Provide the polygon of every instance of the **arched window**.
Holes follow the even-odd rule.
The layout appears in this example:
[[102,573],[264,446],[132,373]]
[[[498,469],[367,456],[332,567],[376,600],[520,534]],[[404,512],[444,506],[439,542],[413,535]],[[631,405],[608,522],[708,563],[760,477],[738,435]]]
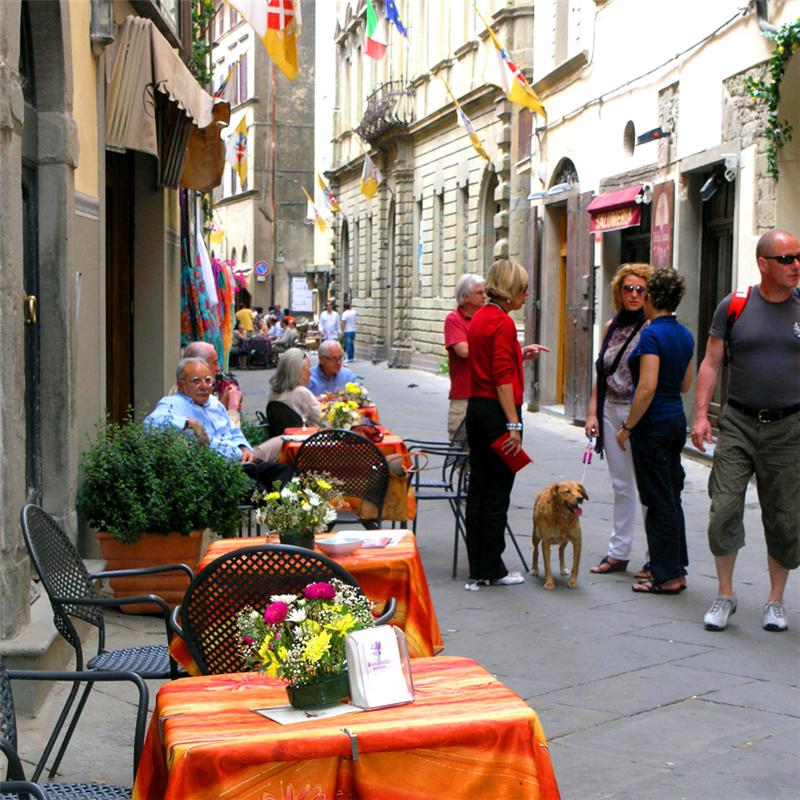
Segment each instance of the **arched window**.
[[340,301],[342,301],[346,294],[349,281],[350,265],[350,257],[351,259],[349,228],[347,220],[343,219],[342,224],[340,248],[340,263],[337,272],[337,294]]
[[237,250],[235,246],[232,248],[231,255],[231,260],[235,262],[237,261]]
[[497,174],[487,169],[484,175],[481,190],[481,198],[480,243],[479,252],[481,256],[480,272],[485,276],[494,260],[494,248],[496,241],[494,222],[495,215],[499,212],[500,208],[495,198],[495,194],[498,184]]
[[242,249],[242,263],[247,263],[248,259],[248,252],[246,244]]

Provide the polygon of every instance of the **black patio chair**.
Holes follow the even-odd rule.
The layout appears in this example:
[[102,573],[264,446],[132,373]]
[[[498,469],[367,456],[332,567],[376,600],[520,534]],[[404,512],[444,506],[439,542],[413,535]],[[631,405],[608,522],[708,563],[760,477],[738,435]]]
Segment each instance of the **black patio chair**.
[[57,800],[129,800],[132,791],[123,787],[105,784],[49,784],[41,785],[27,780],[18,751],[17,724],[11,685],[11,679],[79,682],[84,680],[107,681],[128,681],[134,684],[138,692],[138,699],[134,738],[133,774],[135,778],[143,746],[148,709],[149,695],[146,684],[137,674],[128,672],[110,672],[99,675],[87,672],[34,671],[8,670],[0,656],[0,751],[6,756],[7,766],[5,780],[0,780],[0,798],[24,797],[49,798]]
[[[162,598],[152,594],[126,598],[107,598],[98,596],[94,582],[104,578],[182,571],[192,580],[194,572],[185,564],[176,564],[156,567],[89,573],[76,549],[52,517],[36,505],[28,504],[21,511],[22,532],[33,565],[49,598],[56,628],[75,651],[76,671],[90,675],[49,773],[52,778],[60,764],[94,683],[94,676],[108,672],[133,672],[145,679],[177,678],[179,674],[177,666],[168,654],[168,644],[171,634],[168,606]],[[117,607],[149,602],[164,620],[166,645],[150,645],[114,650],[105,649],[105,627],[103,608]],[[34,774],[34,780],[38,779],[68,716],[81,684],[75,681]],[[83,621],[96,628],[98,636],[97,654],[85,661],[81,639],[72,619]]]
[[267,403],[266,410],[266,415],[271,437],[282,435],[286,428],[297,427],[301,427],[303,423],[302,417],[292,408],[284,402],[277,400],[272,400]]
[[[263,609],[273,594],[298,594],[310,583],[338,578],[347,585],[358,587],[358,583],[346,569],[323,554],[290,545],[270,544],[245,547],[225,554],[209,564],[195,576],[181,604],[173,613],[173,627],[185,642],[188,650],[202,674],[218,674],[242,672],[248,668],[238,648],[239,636],[236,620],[238,615],[245,607]],[[384,624],[390,620],[396,610],[396,600],[391,598],[375,624]]]
[[[351,431],[339,429],[322,429],[302,443],[298,451],[295,465],[298,473],[328,473],[339,482],[339,488],[344,496],[367,502],[367,506],[355,511],[337,510],[337,517],[333,525],[358,523],[368,529],[381,528],[383,507],[389,481],[389,467],[386,459],[377,446],[366,438]],[[372,506],[376,514],[372,517]]]

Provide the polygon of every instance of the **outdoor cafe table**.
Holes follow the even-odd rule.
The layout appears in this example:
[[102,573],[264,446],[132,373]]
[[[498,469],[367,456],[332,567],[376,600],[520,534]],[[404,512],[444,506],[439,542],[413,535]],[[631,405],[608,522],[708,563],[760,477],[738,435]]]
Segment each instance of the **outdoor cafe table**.
[[133,800],[216,800],[229,797],[239,800],[289,800],[333,798],[340,800],[425,800],[429,798],[470,798],[558,800],[559,793],[544,733],[536,713],[517,695],[471,659],[442,657],[411,661],[416,699],[412,704],[281,725],[252,710],[288,704],[284,682],[256,673],[203,676],[172,681],[160,689],[133,791]]
[[[390,473],[389,483],[384,503],[382,517],[385,520],[404,522],[416,516],[416,503],[413,491],[408,484],[406,476]],[[411,457],[403,439],[382,427],[383,440],[375,443],[385,457],[400,456],[405,469],[411,468]],[[279,460],[285,463],[295,464],[302,441],[284,439]],[[319,428],[287,428],[284,432],[284,437],[296,437],[309,436],[316,432]],[[364,517],[370,518],[365,512]]]
[[[355,578],[365,595],[381,607],[391,596],[397,600],[397,609],[390,623],[404,630],[411,658],[433,656],[443,649],[442,637],[414,534],[408,531],[386,529],[381,533],[403,538],[396,544],[383,548],[361,548],[353,553],[335,559]],[[197,572],[217,558],[239,548],[277,542],[276,538],[262,537],[252,537],[245,539],[222,539],[211,544],[197,568]],[[171,655],[191,674],[197,674],[197,669],[183,641],[175,636],[170,646]],[[376,532],[365,532],[364,536],[369,536]]]

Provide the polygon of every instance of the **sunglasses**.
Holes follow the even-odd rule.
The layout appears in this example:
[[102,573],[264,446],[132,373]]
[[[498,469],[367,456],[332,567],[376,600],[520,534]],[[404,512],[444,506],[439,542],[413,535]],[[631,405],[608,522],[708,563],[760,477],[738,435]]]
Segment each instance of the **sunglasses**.
[[640,285],[625,284],[621,287],[623,291],[629,294],[635,293],[640,295],[645,292],[645,287]]
[[795,254],[791,254],[771,256],[763,256],[763,258],[770,260],[774,260],[781,264],[785,265],[789,265],[796,261],[800,262],[800,253]]

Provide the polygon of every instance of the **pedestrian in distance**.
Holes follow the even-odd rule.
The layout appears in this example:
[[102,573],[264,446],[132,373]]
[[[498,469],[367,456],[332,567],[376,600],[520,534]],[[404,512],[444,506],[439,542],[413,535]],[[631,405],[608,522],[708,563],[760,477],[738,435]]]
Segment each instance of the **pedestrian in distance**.
[[344,303],[341,318],[341,328],[343,336],[345,353],[348,362],[353,361],[355,352],[354,345],[356,333],[357,319],[357,313],[352,307],[350,303]]
[[644,312],[649,324],[642,332],[638,343],[628,360],[635,388],[630,410],[616,433],[617,444],[623,449],[630,438],[638,492],[642,505],[646,507],[645,525],[650,561],[649,574],[633,585],[632,590],[637,593],[676,595],[686,588],[686,568],[688,564],[685,523],[681,497],[685,476],[681,461],[681,453],[686,440],[686,420],[681,397],[692,385],[694,340],[687,328],[680,324],[674,314],[685,292],[685,284],[681,275],[673,269],[659,269],[647,281],[643,299]]
[[325,310],[320,314],[318,326],[322,341],[334,340],[338,341],[340,334],[341,327],[339,314],[334,310],[332,302],[329,299],[326,303]]
[[458,306],[446,316],[444,327],[444,345],[447,351],[450,381],[449,406],[447,425],[448,438],[452,442],[466,414],[468,400],[470,396],[471,383],[469,363],[468,331],[473,315],[483,306],[485,299],[485,282],[482,276],[467,272],[459,278],[455,288],[455,298]]
[[773,230],[760,237],[755,253],[761,281],[750,289],[746,303],[735,322],[727,322],[733,295],[726,296],[718,306],[712,319],[704,360],[698,373],[692,441],[701,452],[713,439],[708,410],[723,365],[728,361],[730,370],[727,401],[718,420],[719,431],[708,487],[711,502],[708,527],[709,548],[714,557],[719,593],[704,617],[704,627],[712,631],[724,631],[738,605],[732,581],[737,554],[746,542],[743,520],[745,494],[749,480],[755,475],[768,554],[769,592],[763,609],[762,626],[766,631],[781,632],[788,628],[783,597],[790,570],[800,565],[800,366],[800,241],[785,230]]
[[621,450],[613,440],[618,427],[628,418],[633,392],[633,382],[627,359],[637,346],[645,321],[643,298],[647,280],[652,273],[652,266],[644,263],[628,263],[620,266],[611,283],[612,301],[616,314],[604,327],[602,345],[596,363],[596,376],[588,409],[585,426],[586,437],[595,438],[595,451],[606,460],[614,496],[613,523],[606,554],[597,565],[591,568],[591,573],[602,574],[627,571],[637,519],[638,499],[635,473],[630,449]]

